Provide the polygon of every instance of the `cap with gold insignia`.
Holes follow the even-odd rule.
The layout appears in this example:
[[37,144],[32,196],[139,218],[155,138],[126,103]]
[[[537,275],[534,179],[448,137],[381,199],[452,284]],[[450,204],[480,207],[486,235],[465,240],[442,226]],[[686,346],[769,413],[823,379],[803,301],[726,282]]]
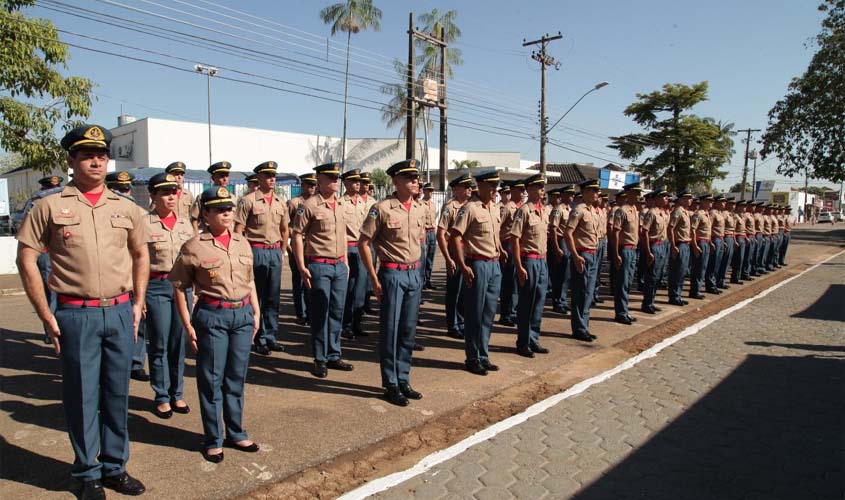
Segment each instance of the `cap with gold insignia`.
[[641,182],[633,182],[623,186],[623,191],[642,191],[642,187],[640,183]]
[[579,183],[579,187],[581,191],[588,189],[596,189],[596,190],[600,189],[600,184],[598,179],[589,179]]
[[472,182],[472,178],[469,173],[463,173],[452,179],[449,183],[449,187],[467,187],[471,186]]
[[235,205],[228,190],[224,187],[219,187],[213,186],[202,192],[200,200],[204,208],[233,208]]
[[700,195],[698,198],[697,197],[698,201],[712,201],[714,200],[713,195],[709,193],[707,193]]
[[498,184],[500,181],[500,177],[499,172],[495,169],[485,169],[487,170],[478,171],[474,173],[474,178],[477,183],[485,182]]
[[411,177],[415,177],[419,176],[419,171],[418,167],[419,163],[416,159],[408,159],[403,161],[396,163],[387,169],[386,173],[392,177],[399,175]]
[[316,185],[317,183],[316,174],[314,173],[307,173],[299,176],[300,182],[302,184],[309,184]]
[[545,185],[546,182],[545,177],[542,173],[539,173],[528,177],[524,180],[525,186],[538,185]]
[[713,195],[713,201],[725,201],[726,199],[725,195],[720,193],[719,194]]
[[526,185],[525,183],[525,179],[519,179],[517,180],[516,180],[511,183],[511,187],[514,188],[524,189]]
[[318,174],[322,174],[336,177],[340,175],[340,163],[334,162],[330,162],[332,163],[327,163],[314,167],[315,172]]
[[150,193],[154,193],[158,190],[165,189],[178,189],[178,184],[172,174],[168,173],[160,173],[151,177],[148,182],[148,189]]
[[370,184],[371,180],[369,172],[361,172],[360,175],[360,182],[363,184]]
[[113,185],[126,186],[130,186],[134,177],[133,175],[128,172],[124,171],[118,171],[107,174],[106,179],[106,184],[110,187]]
[[688,189],[683,189],[676,194],[676,198],[681,198],[686,197],[691,198],[693,197],[692,193],[687,190]]
[[60,186],[64,179],[59,176],[48,176],[43,178],[38,181],[40,185],[44,188],[49,188],[56,187]]
[[573,194],[575,193],[575,189],[574,185],[570,184],[567,184],[560,188],[560,192],[563,194]]
[[609,194],[604,192],[601,192],[600,195],[601,199],[606,200],[610,199],[609,198]]
[[509,193],[511,189],[511,182],[509,181],[501,181],[501,186],[498,191],[501,193]]
[[277,163],[273,161],[266,161],[256,166],[252,171],[257,174],[264,173],[269,174],[275,176],[277,169]]
[[87,124],[75,128],[68,132],[61,141],[62,148],[70,152],[82,149],[89,149],[109,151],[112,138],[112,134],[105,128],[97,125]]
[[217,174],[228,174],[231,169],[231,164],[227,161],[223,161],[212,164],[209,168],[208,166],[207,172],[212,175]]
[[427,182],[423,184],[422,188],[425,192],[427,190],[430,191],[434,191],[434,187],[433,186],[430,182]]
[[340,176],[342,180],[347,181],[360,181],[360,169],[354,168],[343,172]]
[[186,167],[184,163],[180,161],[176,161],[168,165],[165,169],[165,173],[174,174],[172,175],[184,174],[186,171]]
[[245,180],[249,183],[258,183],[258,174],[256,173],[245,173]]

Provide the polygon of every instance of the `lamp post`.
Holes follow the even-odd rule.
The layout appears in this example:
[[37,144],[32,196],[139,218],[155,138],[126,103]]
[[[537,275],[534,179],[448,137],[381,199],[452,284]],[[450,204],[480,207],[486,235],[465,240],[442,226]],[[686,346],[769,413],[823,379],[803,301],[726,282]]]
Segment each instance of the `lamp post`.
[[598,83],[592,88],[586,92],[573,104],[570,107],[553,125],[546,130],[546,135],[567,116],[577,104],[581,102],[587,95],[604,87],[610,84],[606,80]]
[[207,77],[207,104],[208,126],[208,138],[209,160],[209,165],[212,165],[212,145],[211,122],[211,86],[210,82],[212,77],[217,75],[218,69],[214,67],[197,64],[194,68],[198,74],[205,74]]

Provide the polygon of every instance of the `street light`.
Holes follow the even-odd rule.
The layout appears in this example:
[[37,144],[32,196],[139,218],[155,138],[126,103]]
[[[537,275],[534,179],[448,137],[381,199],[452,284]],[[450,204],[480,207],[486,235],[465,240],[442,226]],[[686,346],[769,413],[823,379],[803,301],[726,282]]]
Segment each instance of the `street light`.
[[210,97],[211,90],[210,83],[211,77],[218,75],[218,69],[214,67],[197,64],[194,68],[198,74],[207,74],[207,99],[208,121],[208,137],[209,159],[209,165],[212,165],[212,150],[211,127],[211,95]]
[[567,116],[569,112],[589,94],[606,86],[610,84],[606,80],[598,83],[592,88],[585,93],[558,119],[546,132],[546,135]]

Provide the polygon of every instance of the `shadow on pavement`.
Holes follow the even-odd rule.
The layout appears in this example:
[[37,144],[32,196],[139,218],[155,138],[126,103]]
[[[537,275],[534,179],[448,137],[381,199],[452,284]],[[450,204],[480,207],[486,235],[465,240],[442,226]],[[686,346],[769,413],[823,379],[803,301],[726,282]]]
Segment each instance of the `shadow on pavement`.
[[810,244],[820,244],[829,245],[839,243],[840,245],[845,244],[845,229],[833,229],[834,225],[827,230],[821,229],[799,228],[793,229],[791,233],[791,241]]
[[842,306],[845,299],[845,285],[838,284],[834,284],[829,286],[823,295],[806,309],[796,314],[791,317],[810,319],[845,322],[845,310]]
[[845,368],[845,360],[826,357],[777,357],[752,355],[730,375],[683,414],[575,497],[580,500],[632,498],[656,500],[754,498],[781,499],[816,498],[841,498],[844,483],[842,467],[845,462],[845,424],[840,405],[845,398],[845,386],[842,379]]
[[777,343],[761,341],[754,341],[750,342],[746,342],[746,345],[761,347],[781,347],[791,349],[824,352],[845,352],[845,346],[820,345],[810,344],[781,343]]

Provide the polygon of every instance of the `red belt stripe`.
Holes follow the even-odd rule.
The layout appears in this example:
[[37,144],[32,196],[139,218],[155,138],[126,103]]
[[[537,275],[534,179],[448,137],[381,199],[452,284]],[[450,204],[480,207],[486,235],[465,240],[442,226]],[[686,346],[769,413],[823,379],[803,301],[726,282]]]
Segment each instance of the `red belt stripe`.
[[125,303],[130,300],[130,295],[128,292],[111,298],[93,299],[87,299],[65,295],[59,294],[58,299],[59,303],[69,305],[83,307],[99,307],[103,308]]
[[250,295],[241,300],[232,301],[210,298],[203,295],[200,298],[200,302],[215,307],[219,307],[225,309],[239,309],[249,304],[251,300]]

